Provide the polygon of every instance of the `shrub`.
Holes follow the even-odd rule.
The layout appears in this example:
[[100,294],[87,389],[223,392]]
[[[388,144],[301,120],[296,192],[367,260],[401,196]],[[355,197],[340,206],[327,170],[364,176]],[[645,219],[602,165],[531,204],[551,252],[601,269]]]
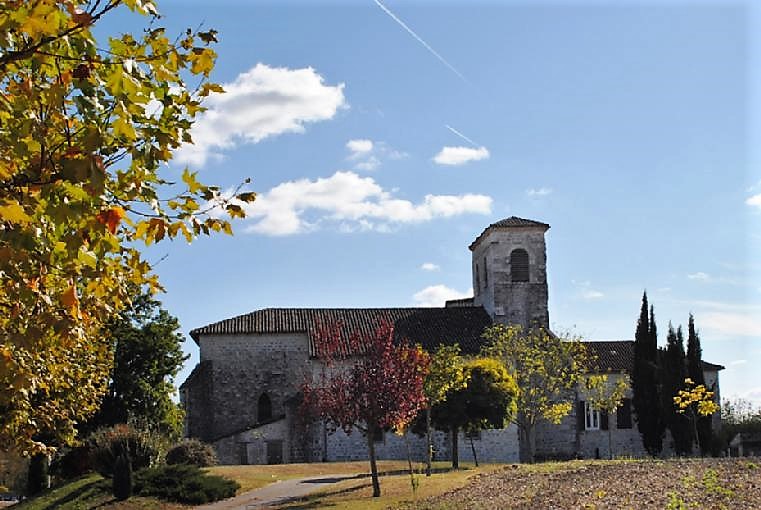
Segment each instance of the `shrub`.
[[69,480],[80,476],[92,470],[91,453],[90,448],[86,446],[80,446],[64,450],[51,462],[50,471],[52,475],[59,479]]
[[211,446],[196,439],[187,439],[177,444],[168,451],[166,457],[166,463],[170,465],[177,464],[188,464],[203,467],[213,466],[217,464],[217,459],[215,451]]
[[127,499],[132,495],[133,489],[133,481],[132,476],[131,461],[128,454],[125,450],[122,450],[117,459],[114,466],[113,483],[113,495],[117,500],[122,501]]
[[132,469],[136,470],[155,465],[161,457],[161,439],[146,431],[138,430],[128,424],[119,424],[112,427],[99,429],[90,436],[89,443],[93,468],[104,477],[109,478],[113,476],[115,463],[120,453],[125,449],[131,461]]
[[207,474],[201,471],[199,467],[185,464],[177,464],[145,469],[136,474],[135,493],[144,496],[150,496],[169,501],[198,505],[220,500],[234,496],[236,491],[240,486],[237,482],[218,476]]

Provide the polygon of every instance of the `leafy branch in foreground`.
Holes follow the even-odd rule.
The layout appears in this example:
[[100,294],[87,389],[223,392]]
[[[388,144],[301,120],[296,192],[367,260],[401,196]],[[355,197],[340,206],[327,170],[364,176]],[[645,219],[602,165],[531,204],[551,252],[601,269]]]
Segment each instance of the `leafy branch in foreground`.
[[[0,447],[15,445],[22,450],[38,451],[74,440],[76,423],[94,412],[106,387],[113,358],[112,345],[102,331],[107,322],[129,302],[132,288],[160,289],[159,281],[138,247],[181,235],[189,241],[202,233],[231,232],[230,223],[202,204],[226,211],[231,218],[245,216],[241,203],[254,201],[254,193],[222,194],[218,188],[199,183],[194,172],[184,170],[181,185],[164,176],[173,150],[192,141],[190,130],[206,95],[223,92],[221,87],[208,81],[216,55],[211,47],[217,32],[188,30],[172,41],[156,23],[159,19],[154,3],[142,0],[93,0],[82,4],[69,0],[31,2],[16,0],[0,10],[0,290]],[[147,17],[144,32],[109,37],[104,48],[98,45],[91,28],[106,16],[130,15],[123,7]],[[197,78],[199,85],[191,89],[185,82]]]

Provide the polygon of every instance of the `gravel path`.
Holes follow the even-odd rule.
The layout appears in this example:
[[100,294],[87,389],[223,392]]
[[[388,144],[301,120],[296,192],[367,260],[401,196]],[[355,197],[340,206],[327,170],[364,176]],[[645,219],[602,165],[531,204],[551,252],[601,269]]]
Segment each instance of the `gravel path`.
[[201,510],[250,510],[266,508],[308,495],[313,492],[340,481],[357,477],[357,474],[332,474],[289,480],[279,481],[258,489],[241,494],[232,498],[194,508]]

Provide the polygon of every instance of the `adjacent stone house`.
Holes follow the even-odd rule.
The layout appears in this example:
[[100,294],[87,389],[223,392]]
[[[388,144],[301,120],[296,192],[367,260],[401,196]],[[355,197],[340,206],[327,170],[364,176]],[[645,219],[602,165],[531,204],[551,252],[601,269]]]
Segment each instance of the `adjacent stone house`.
[[[488,226],[469,247],[472,254],[473,298],[450,301],[440,308],[380,308],[306,309],[288,308],[259,310],[194,329],[190,335],[200,347],[200,361],[181,387],[181,398],[186,410],[185,434],[214,444],[222,464],[244,464],[354,460],[366,458],[366,442],[359,432],[347,434],[324,423],[307,424],[298,413],[298,391],[304,380],[312,380],[323,368],[315,357],[315,333],[321,326],[340,321],[348,331],[370,332],[380,320],[394,323],[397,338],[406,338],[432,351],[437,345],[458,343],[465,354],[476,354],[481,346],[483,329],[496,323],[549,327],[545,234],[550,225],[512,216]],[[576,406],[560,425],[542,424],[537,429],[537,457],[556,458],[607,456],[608,440],[607,429],[611,429],[615,455],[642,456],[643,452],[628,398],[615,417],[602,414],[586,405],[583,394],[576,392]],[[519,455],[518,431],[513,425],[501,430],[483,430],[478,437],[460,437],[460,459],[469,460],[473,447],[484,462],[517,462]],[[601,370],[615,376],[630,371],[634,360],[632,341],[588,342]],[[405,440],[391,433],[376,437],[376,453],[380,459],[406,458]],[[438,459],[451,458],[450,442],[444,433],[437,433],[434,439]],[[407,438],[414,455],[423,460],[426,450],[423,438],[412,435]],[[718,365],[705,364],[706,380],[718,390]]]

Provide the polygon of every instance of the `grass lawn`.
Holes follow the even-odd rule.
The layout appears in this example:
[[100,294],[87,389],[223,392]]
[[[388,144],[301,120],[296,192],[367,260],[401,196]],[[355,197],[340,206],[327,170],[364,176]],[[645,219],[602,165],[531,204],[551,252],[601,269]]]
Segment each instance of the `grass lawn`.
[[177,510],[188,508],[179,504],[167,503],[152,498],[134,497],[122,502],[115,501],[111,493],[111,481],[105,479],[97,474],[91,474],[79,478],[64,485],[44,492],[40,495],[12,507],[15,510],[46,510],[50,509],[71,510],[123,510],[156,509]]
[[[239,494],[245,492],[256,489],[277,481],[298,478],[334,474],[358,474],[369,473],[369,461],[358,461],[356,462],[338,462],[266,465],[244,465],[216,466],[208,469],[209,473],[222,476],[234,480],[240,484]],[[378,461],[379,472],[387,473],[407,469],[407,461]]]
[[[418,500],[441,495],[449,491],[463,487],[475,477],[501,469],[505,465],[482,465],[477,468],[471,463],[461,463],[458,471],[449,470],[451,464],[447,462],[439,462],[434,465],[436,472],[427,478],[418,465],[414,467],[417,471],[415,477],[417,488],[413,494],[409,472],[396,471],[383,475],[380,480],[381,490],[381,498],[372,498],[372,484],[369,476],[343,481],[333,485],[328,489],[317,492],[302,499],[276,507],[280,510],[286,510],[329,508],[336,510],[360,509],[367,510],[407,507],[414,508]],[[405,463],[400,469],[407,469]]]

